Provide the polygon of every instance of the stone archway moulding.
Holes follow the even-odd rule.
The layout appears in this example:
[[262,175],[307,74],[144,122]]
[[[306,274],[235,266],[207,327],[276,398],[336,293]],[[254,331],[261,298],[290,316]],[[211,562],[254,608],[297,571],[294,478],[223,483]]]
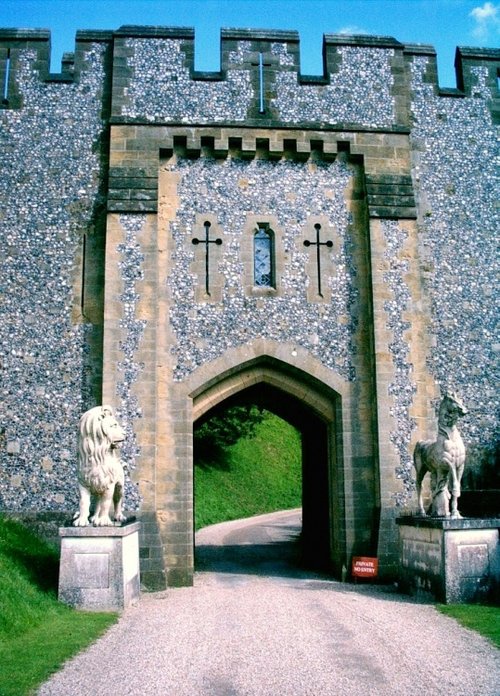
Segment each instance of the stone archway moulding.
[[310,408],[327,422],[332,422],[335,416],[334,411],[334,403],[316,392],[306,390],[304,383],[299,381],[273,366],[266,364],[266,361],[258,359],[240,367],[241,371],[227,376],[221,375],[221,381],[201,393],[193,402],[193,423],[212,408],[223,402],[235,394],[252,386],[263,383],[275,387],[285,393],[295,397]]
[[263,340],[248,345],[228,350],[223,356],[198,369],[187,381],[186,386],[193,408],[193,422],[215,406],[242,390],[262,382],[267,383],[297,398],[310,408],[325,421],[334,422],[337,402],[346,397],[346,382],[323,366],[302,348]]

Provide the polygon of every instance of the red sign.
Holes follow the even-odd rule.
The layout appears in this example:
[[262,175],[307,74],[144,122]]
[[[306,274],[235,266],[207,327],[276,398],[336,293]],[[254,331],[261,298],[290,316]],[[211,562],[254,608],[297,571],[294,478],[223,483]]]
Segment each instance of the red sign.
[[353,577],[361,577],[365,578],[369,577],[373,578],[377,576],[378,570],[378,559],[369,557],[353,557],[352,564],[352,573]]

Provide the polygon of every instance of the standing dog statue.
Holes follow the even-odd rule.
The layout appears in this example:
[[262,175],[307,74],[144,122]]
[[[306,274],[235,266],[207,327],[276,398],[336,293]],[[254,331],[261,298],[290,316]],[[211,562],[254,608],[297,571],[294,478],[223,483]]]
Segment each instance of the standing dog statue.
[[[79,511],[74,516],[73,526],[86,526],[91,523],[95,526],[113,526],[114,523],[110,516],[111,505],[114,504],[114,522],[123,522],[127,519],[122,513],[122,504],[124,484],[124,472],[118,454],[117,446],[124,440],[124,432],[114,417],[113,409],[109,406],[98,406],[87,411],[80,417],[78,443],[78,478],[80,497]],[[91,498],[95,503],[95,513],[89,519]]]
[[418,441],[414,451],[414,464],[416,471],[416,482],[418,501],[418,514],[425,516],[422,492],[422,482],[427,472],[431,473],[431,488],[432,498],[431,515],[435,517],[442,517],[461,518],[458,508],[458,501],[461,491],[461,480],[464,468],[466,449],[456,425],[457,420],[468,413],[458,397],[452,393],[444,395],[439,408],[437,441]]

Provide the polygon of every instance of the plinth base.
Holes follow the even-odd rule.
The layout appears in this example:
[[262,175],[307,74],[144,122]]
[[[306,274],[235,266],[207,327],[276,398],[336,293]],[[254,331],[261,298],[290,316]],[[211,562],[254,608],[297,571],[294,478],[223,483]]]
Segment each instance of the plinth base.
[[470,603],[492,600],[498,595],[500,586],[500,550],[499,537],[500,519],[483,519],[467,518],[461,519],[418,517],[404,517],[398,519],[400,546],[400,577],[402,589],[414,594],[426,595],[445,603]]
[[114,611],[124,609],[138,599],[140,591],[139,556],[139,522],[134,522],[118,527],[68,527],[60,528],[61,546],[59,588],[59,600],[78,609],[98,611]]

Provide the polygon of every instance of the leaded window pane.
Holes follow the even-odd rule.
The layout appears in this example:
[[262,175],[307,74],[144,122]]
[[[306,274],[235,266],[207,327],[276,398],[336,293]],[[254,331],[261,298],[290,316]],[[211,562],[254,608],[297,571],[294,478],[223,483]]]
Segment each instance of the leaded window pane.
[[261,226],[254,236],[254,282],[255,286],[266,287],[274,287],[273,268],[273,239],[272,232]]

